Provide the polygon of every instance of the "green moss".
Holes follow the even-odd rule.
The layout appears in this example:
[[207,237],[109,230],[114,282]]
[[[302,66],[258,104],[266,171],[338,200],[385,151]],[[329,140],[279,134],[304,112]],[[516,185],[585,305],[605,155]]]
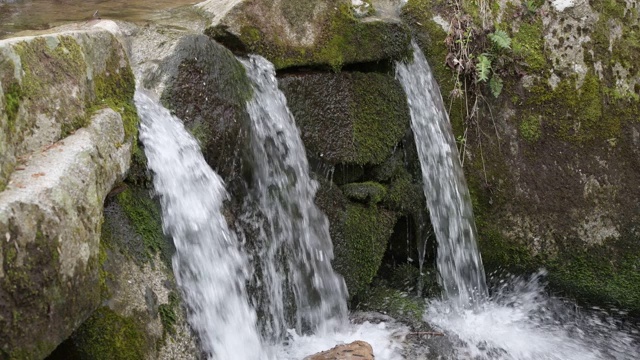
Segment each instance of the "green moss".
[[389,186],[386,196],[384,199],[384,205],[392,210],[403,211],[417,211],[425,205],[422,200],[422,190],[418,185],[414,183],[410,175],[405,171],[394,179]]
[[392,150],[404,134],[409,125],[409,115],[406,97],[398,82],[389,76],[376,73],[361,74],[356,72],[353,76],[353,101],[350,107],[351,115],[353,122],[354,141],[357,149],[356,162],[360,164],[370,163],[377,164],[388,158]]
[[137,234],[141,237],[146,253],[146,259],[150,260],[156,253],[160,252],[161,256],[166,262],[170,264],[170,254],[168,241],[164,238],[159,209],[157,204],[146,195],[146,191],[141,189],[128,189],[117,195],[117,201],[132,224]]
[[520,135],[526,140],[530,142],[535,142],[540,138],[541,134],[541,126],[540,119],[535,116],[531,115],[523,120],[519,125]]
[[97,106],[107,106],[111,108],[122,115],[125,134],[127,140],[137,138],[137,134],[139,118],[133,100],[135,89],[135,79],[132,71],[128,63],[121,67],[121,50],[117,41],[114,37],[112,40],[111,53],[107,60],[105,72],[94,75],[95,93]]
[[175,327],[178,319],[177,311],[179,311],[179,306],[180,300],[178,294],[173,291],[169,293],[169,303],[160,305],[158,309],[158,313],[163,326],[163,338],[166,338],[166,335],[175,335],[176,331]]
[[81,358],[98,360],[102,359],[117,360],[137,360],[146,358],[148,350],[148,346],[145,332],[141,325],[133,318],[120,316],[107,307],[102,307],[95,311],[91,317],[83,323],[73,336],[74,341],[78,352]]
[[560,292],[574,297],[583,302],[595,304],[607,304],[614,307],[629,310],[635,313],[640,313],[640,273],[638,269],[640,262],[640,254],[636,245],[624,246],[617,244],[605,244],[591,247],[584,250],[568,251],[561,257],[548,262],[550,273],[549,278],[551,286]]
[[369,311],[373,311],[387,314],[395,319],[401,320],[412,324],[418,324],[422,322],[422,317],[426,307],[423,298],[415,298],[404,292],[381,285],[370,288],[361,295],[362,300],[358,305],[358,310]]
[[357,183],[353,183],[347,184],[341,187],[344,194],[348,197],[354,200],[372,205],[379,203],[385,196],[387,191],[384,185],[376,182],[368,181],[369,182]]
[[348,288],[351,295],[357,294],[365,289],[371,282],[378,270],[387,247],[387,242],[392,233],[396,218],[394,214],[374,206],[370,206],[348,203],[346,207],[345,220],[343,227],[343,241],[336,245],[336,257],[335,266],[338,272],[344,276]]
[[536,113],[543,115],[543,120],[558,138],[574,143],[581,144],[596,140],[615,138],[620,134],[621,118],[603,112],[603,90],[602,85],[597,76],[590,72],[585,77],[581,87],[576,90],[576,78],[567,78],[562,80],[553,91],[547,83],[536,85],[529,89],[525,102],[525,108],[532,109]]
[[316,7],[324,5],[311,2],[302,2],[295,0],[284,0],[281,5],[285,18],[294,29],[303,34],[308,25],[317,29],[316,42],[310,46],[299,46],[291,44],[286,41],[288,34],[274,28],[262,29],[257,26],[264,23],[263,19],[256,19],[259,12],[245,11],[239,37],[231,36],[224,27],[208,29],[206,33],[230,48],[244,52],[257,53],[267,58],[279,69],[297,66],[312,66],[329,67],[338,72],[344,64],[370,62],[385,60],[400,59],[410,56],[410,36],[403,24],[378,21],[363,22],[356,18],[349,3],[325,4],[326,8],[321,15],[315,16]]
[[542,18],[539,18],[532,23],[526,22],[521,23],[518,31],[512,35],[512,47],[514,54],[521,56],[528,67],[528,72],[541,73],[548,67],[547,61],[547,57],[545,53]]
[[[86,77],[86,69],[82,49],[73,37],[60,35],[55,39],[48,39],[44,37],[39,37],[27,42],[22,42],[13,47],[20,57],[22,68],[24,72],[22,82],[24,96],[33,99],[49,96],[46,92],[51,85],[69,81],[74,82],[84,81]],[[48,40],[59,42],[54,48],[50,47]]]
[[[312,73],[301,76],[285,76],[278,83],[287,97],[289,107],[296,118],[296,122],[301,129],[302,137],[309,155],[332,164],[342,164],[373,165],[382,163],[389,157],[409,126],[410,118],[406,97],[398,81],[389,74],[353,72],[343,72],[338,74]],[[327,141],[327,134],[330,134],[331,141]]]
[[23,96],[21,86],[16,82],[11,82],[4,91],[4,97],[5,109],[7,116],[8,123],[9,137],[15,130],[15,124],[20,106]]

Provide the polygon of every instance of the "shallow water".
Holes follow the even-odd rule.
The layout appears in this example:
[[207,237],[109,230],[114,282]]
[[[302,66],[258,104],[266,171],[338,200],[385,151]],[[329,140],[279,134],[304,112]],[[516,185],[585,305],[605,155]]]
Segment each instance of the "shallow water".
[[42,30],[72,22],[92,21],[94,12],[99,10],[99,16],[104,19],[122,20],[134,22],[154,19],[165,11],[187,5],[198,3],[200,1],[187,0],[48,0],[0,0],[0,39],[11,37],[14,33],[27,30]]

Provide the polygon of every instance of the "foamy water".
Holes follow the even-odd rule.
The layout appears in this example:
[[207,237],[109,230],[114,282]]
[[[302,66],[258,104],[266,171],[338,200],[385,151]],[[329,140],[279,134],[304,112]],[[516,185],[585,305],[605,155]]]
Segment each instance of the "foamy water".
[[298,360],[302,359],[306,356],[330,349],[337,345],[350,343],[357,340],[365,341],[372,345],[374,355],[376,360],[402,360],[406,358],[402,355],[403,347],[402,340],[408,332],[408,328],[400,324],[391,322],[383,322],[376,324],[367,321],[361,324],[352,324],[342,331],[319,335],[308,335],[300,336],[294,330],[289,330],[289,339],[287,343],[277,348],[277,359],[286,360]]
[[542,283],[545,272],[540,272],[528,280],[514,278],[504,282],[491,298],[474,309],[460,310],[451,307],[447,301],[433,301],[425,313],[425,321],[442,330],[453,342],[458,359],[543,360],[589,360],[604,359],[627,360],[640,358],[638,331],[632,328],[623,328],[621,321],[602,312],[591,310],[586,311],[570,303],[548,296]]

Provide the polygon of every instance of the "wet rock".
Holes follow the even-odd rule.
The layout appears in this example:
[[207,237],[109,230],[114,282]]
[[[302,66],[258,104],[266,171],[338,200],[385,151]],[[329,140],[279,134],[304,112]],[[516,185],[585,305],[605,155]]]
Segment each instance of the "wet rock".
[[375,359],[371,345],[366,342],[360,340],[344,345],[339,345],[329,350],[305,357],[304,360],[371,360]]

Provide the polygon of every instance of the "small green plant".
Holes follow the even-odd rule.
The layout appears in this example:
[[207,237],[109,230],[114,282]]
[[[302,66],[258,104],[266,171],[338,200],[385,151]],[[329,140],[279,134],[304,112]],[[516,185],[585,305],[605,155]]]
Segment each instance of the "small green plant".
[[539,5],[534,1],[536,0],[527,0],[523,3],[523,7],[525,11],[525,14],[531,16],[536,14],[539,8]]
[[488,54],[482,54],[478,57],[478,61],[476,65],[476,69],[477,81],[484,82],[488,81],[491,74],[491,61]]
[[510,49],[511,43],[511,39],[508,35],[504,30],[496,30],[496,31],[488,35],[491,40],[499,50],[503,50]]
[[502,79],[498,76],[494,74],[491,78],[489,82],[489,85],[492,95],[497,98],[501,94],[503,87],[503,83]]
[[488,82],[492,95],[497,98],[501,93],[504,85],[502,79],[494,72],[492,64],[494,58],[498,58],[499,64],[504,62],[504,52],[511,49],[511,39],[507,33],[503,30],[497,30],[487,35],[494,45],[493,50],[489,53],[484,53],[478,56],[476,66],[476,78],[477,82]]

